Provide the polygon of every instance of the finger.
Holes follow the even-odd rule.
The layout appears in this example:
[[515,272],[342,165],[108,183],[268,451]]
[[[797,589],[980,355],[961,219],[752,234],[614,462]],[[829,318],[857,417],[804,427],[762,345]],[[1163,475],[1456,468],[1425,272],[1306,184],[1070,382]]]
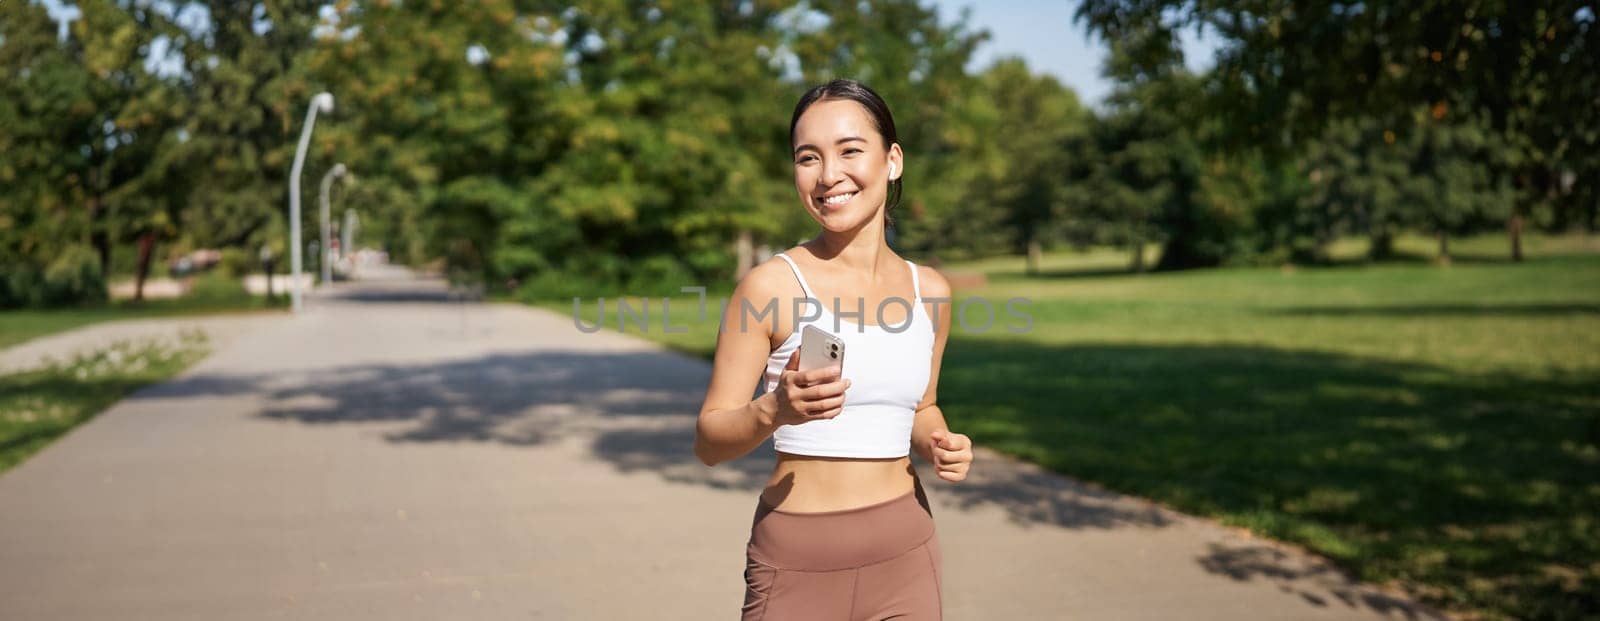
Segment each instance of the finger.
[[830,382],[840,377],[841,371],[841,367],[837,365],[830,365],[821,368],[800,372],[803,374],[802,381],[807,384],[812,384]]
[[830,419],[835,417],[842,413],[842,407],[836,407],[831,409],[825,410],[809,415],[812,419]]
[[952,482],[958,482],[962,481],[966,478],[966,474],[964,472],[960,473],[944,471],[939,471],[937,474],[941,479]]
[[814,411],[824,411],[842,407],[844,400],[844,396],[840,395],[834,397],[819,399],[808,403],[808,406]]
[[850,380],[846,379],[833,382],[808,386],[799,392],[800,399],[811,401],[830,398],[843,395],[845,391],[850,385]]
[[969,465],[968,463],[950,459],[946,459],[937,469],[941,471],[958,472],[962,472],[966,471]]

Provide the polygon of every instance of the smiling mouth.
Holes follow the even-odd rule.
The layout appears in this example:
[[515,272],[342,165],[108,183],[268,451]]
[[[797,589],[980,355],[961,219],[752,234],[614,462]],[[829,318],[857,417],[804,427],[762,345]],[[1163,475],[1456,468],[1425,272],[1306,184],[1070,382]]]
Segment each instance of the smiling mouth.
[[858,192],[850,192],[817,198],[819,203],[830,207],[843,205],[855,196]]

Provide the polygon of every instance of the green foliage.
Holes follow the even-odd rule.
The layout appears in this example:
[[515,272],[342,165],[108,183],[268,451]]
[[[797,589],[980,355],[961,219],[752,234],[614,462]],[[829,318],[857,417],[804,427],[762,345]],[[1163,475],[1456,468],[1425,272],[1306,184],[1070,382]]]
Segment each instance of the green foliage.
[[211,271],[194,278],[184,298],[197,305],[204,305],[217,304],[234,300],[244,299],[249,297],[240,280],[216,271]]
[[[1063,173],[1070,161],[1064,143],[1089,131],[1091,116],[1072,91],[1060,85],[1053,77],[1034,75],[1020,59],[1002,59],[978,76],[978,92],[1008,94],[991,100],[992,112],[987,116],[988,126],[983,128],[984,141],[964,158],[980,172],[968,189],[961,205],[989,205],[993,208],[970,213],[955,233],[968,238],[968,254],[979,256],[994,254],[998,248],[1025,253],[1029,243],[1054,244],[1061,234],[1057,222],[1065,208],[1063,194],[1067,189]],[[983,239],[980,235],[1001,235],[999,240]]]
[[[155,240],[157,258],[184,249],[233,248],[227,271],[246,272],[262,246],[286,257],[285,180],[310,95],[326,89],[336,94],[336,111],[321,119],[307,158],[304,204],[314,214],[316,178],[336,162],[347,162],[358,180],[340,185],[334,211],[358,210],[365,242],[408,264],[443,259],[453,280],[498,290],[539,286],[535,298],[575,286],[674,288],[672,281],[721,282],[734,275],[735,239],[781,248],[815,233],[815,225],[795,203],[784,123],[794,98],[809,85],[840,75],[864,80],[891,102],[906,155],[906,192],[889,241],[911,255],[951,259],[1083,244],[1120,245],[1142,270],[1145,244],[1162,245],[1158,268],[1171,269],[1266,261],[1324,261],[1327,240],[1350,233],[1386,240],[1407,229],[1456,236],[1488,228],[1519,212],[1550,228],[1593,221],[1597,130],[1587,110],[1558,131],[1543,120],[1583,95],[1593,19],[1555,20],[1565,10],[1517,11],[1498,35],[1477,15],[1441,49],[1533,91],[1509,93],[1510,105],[1477,92],[1424,99],[1402,77],[1373,73],[1374,101],[1331,95],[1363,92],[1340,82],[1353,75],[1321,57],[1349,60],[1357,77],[1371,68],[1371,51],[1322,50],[1324,32],[1298,32],[1307,16],[1355,29],[1357,48],[1372,43],[1374,25],[1297,5],[1235,24],[1236,6],[1084,4],[1082,19],[1116,45],[1105,69],[1119,87],[1098,114],[1084,109],[1072,92],[1013,58],[969,73],[973,50],[989,36],[966,21],[911,0],[708,3],[600,2],[578,7],[543,1],[311,3],[277,0],[259,3],[193,2],[149,9],[108,1],[81,3],[84,15],[64,42],[40,5],[5,3],[0,61],[0,255],[9,305],[45,303],[44,273],[59,247],[86,244],[107,270],[128,271],[140,238]],[[1208,23],[1226,43],[1216,71],[1192,76],[1170,38],[1176,28]],[[1475,56],[1520,40],[1527,62],[1556,66],[1571,84]],[[1401,39],[1431,43],[1443,34],[1397,26],[1404,11],[1380,7],[1371,15]],[[1410,76],[1436,86],[1481,83],[1431,71]],[[147,55],[162,49],[171,71],[151,72]],[[1308,51],[1280,35],[1290,30],[1316,41]],[[1448,16],[1452,8],[1422,7],[1417,15]],[[316,238],[316,218],[306,217],[303,234]]]
[[241,248],[231,247],[223,250],[216,269],[221,275],[237,279],[249,274],[262,272],[262,269],[258,255]]
[[107,297],[105,278],[101,272],[99,260],[93,250],[83,245],[71,245],[59,251],[42,269],[26,264],[14,264],[0,268],[0,309],[91,304],[104,302]]
[[102,302],[106,301],[106,286],[98,258],[91,248],[76,244],[61,250],[50,262],[43,274],[43,289],[45,297],[38,305],[51,306],[73,303]]
[[[1087,0],[1078,9],[1078,20],[1109,41],[1133,41],[1121,63],[1139,72],[1179,57],[1173,37],[1181,29],[1202,30],[1220,44],[1205,106],[1220,123],[1225,141],[1236,148],[1263,148],[1281,158],[1350,124],[1384,133],[1389,145],[1440,121],[1462,127],[1476,125],[1495,142],[1496,157],[1476,162],[1490,177],[1476,185],[1510,191],[1516,210],[1496,208],[1514,222],[1525,216],[1554,229],[1581,222],[1593,231],[1596,223],[1595,180],[1600,177],[1600,110],[1593,93],[1600,92],[1600,20],[1593,3],[1556,0],[1522,1],[1397,3],[1218,2]],[[1411,219],[1372,212],[1372,222],[1383,236],[1386,222]],[[1461,181],[1461,174],[1436,170]]]
[[[180,110],[175,84],[143,69],[146,51],[158,37],[171,35],[173,26],[156,11],[131,11],[114,1],[77,2],[82,15],[65,41],[57,41],[56,27],[39,4],[11,2],[0,7],[0,102],[0,203],[0,263],[9,266],[9,292],[0,305],[71,304],[105,299],[102,276],[110,268],[112,247],[148,232],[164,232],[169,220],[162,207],[175,179],[163,162]],[[76,247],[83,243],[92,249],[94,270],[85,268]],[[72,246],[72,258],[56,257],[64,246]],[[39,279],[25,274],[41,271]],[[29,292],[23,286],[44,288]]]

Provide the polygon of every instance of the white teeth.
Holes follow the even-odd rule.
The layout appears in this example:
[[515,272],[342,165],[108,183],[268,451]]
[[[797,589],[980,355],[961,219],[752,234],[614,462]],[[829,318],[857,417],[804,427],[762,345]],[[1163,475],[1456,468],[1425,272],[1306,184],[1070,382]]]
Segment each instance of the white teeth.
[[836,205],[844,203],[853,197],[855,193],[849,193],[828,197],[823,199],[823,203],[830,205]]

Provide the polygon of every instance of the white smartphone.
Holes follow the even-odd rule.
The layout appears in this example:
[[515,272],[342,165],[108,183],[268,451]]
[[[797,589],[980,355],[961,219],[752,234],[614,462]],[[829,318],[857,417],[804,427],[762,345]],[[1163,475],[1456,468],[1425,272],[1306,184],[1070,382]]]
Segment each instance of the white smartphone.
[[800,349],[799,370],[804,371],[835,365],[842,367],[845,353],[845,344],[842,339],[814,326],[808,325],[803,328],[802,339]]

